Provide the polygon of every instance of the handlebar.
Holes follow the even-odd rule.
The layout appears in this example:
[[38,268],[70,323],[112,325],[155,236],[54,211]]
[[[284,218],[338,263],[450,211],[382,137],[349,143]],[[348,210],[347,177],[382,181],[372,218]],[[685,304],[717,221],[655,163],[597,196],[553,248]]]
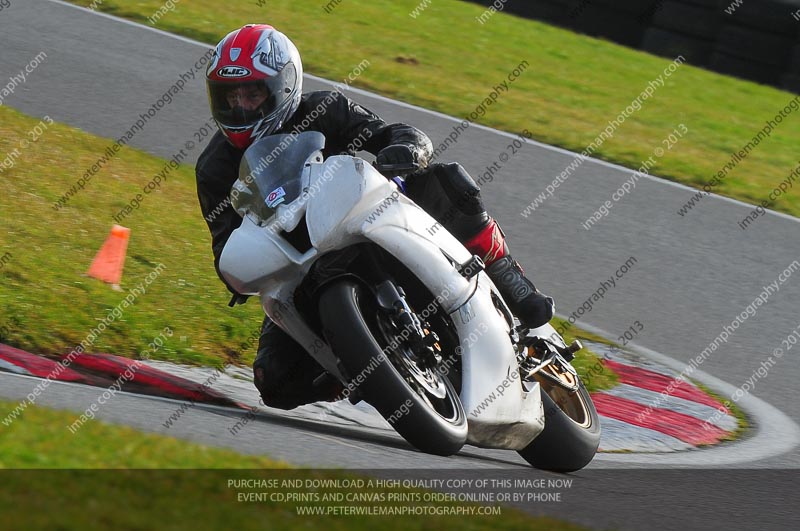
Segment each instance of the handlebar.
[[373,165],[377,171],[386,176],[398,176],[405,175],[416,172],[421,166],[417,163],[387,164],[381,164],[373,163]]

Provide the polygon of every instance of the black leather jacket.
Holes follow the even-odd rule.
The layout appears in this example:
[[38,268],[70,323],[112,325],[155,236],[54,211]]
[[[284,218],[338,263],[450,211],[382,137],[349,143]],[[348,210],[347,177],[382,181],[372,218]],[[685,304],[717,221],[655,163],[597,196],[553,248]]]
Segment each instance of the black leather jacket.
[[[326,146],[323,152],[325,157],[345,153],[354,154],[347,148],[363,145],[362,149],[376,155],[381,149],[394,144],[404,144],[410,146],[415,153],[418,162],[423,168],[427,165],[432,154],[432,144],[428,136],[418,129],[403,123],[388,124],[376,115],[338,92],[319,91],[304,94],[297,110],[283,127],[275,134],[306,131],[318,131],[326,135]],[[230,205],[228,198],[231,187],[237,178],[239,165],[243,152],[230,145],[218,130],[200,156],[196,166],[197,191],[202,212],[211,232],[215,268],[219,276],[219,258],[231,233],[241,224],[241,218]],[[230,291],[235,294],[234,290],[226,284]]]

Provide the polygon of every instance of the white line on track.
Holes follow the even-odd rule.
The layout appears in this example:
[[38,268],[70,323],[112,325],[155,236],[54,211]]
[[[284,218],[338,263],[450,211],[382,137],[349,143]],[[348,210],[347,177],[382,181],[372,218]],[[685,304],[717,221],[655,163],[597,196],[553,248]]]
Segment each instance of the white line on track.
[[330,442],[335,443],[354,448],[360,451],[362,451],[379,454],[373,450],[352,444],[339,439],[334,438],[321,435],[311,432],[307,432],[307,435]]
[[[174,404],[179,406],[185,404],[190,404],[189,400],[175,399],[161,396],[142,394],[121,390],[116,392],[115,395],[120,395]],[[200,408],[214,412],[225,413],[232,413],[238,416],[246,416],[249,410],[230,406],[224,406],[213,404],[195,402],[192,407]],[[56,380],[51,380],[49,385],[57,384],[61,386],[74,387],[85,390],[94,389],[98,389],[102,392],[102,388],[82,383]],[[36,376],[14,373],[0,372],[0,374],[5,375],[14,376],[20,378],[35,380],[36,382],[40,382],[44,379]],[[258,411],[255,413],[266,416],[264,411]],[[8,401],[13,399],[3,399]]]
[[[185,42],[206,48],[210,48],[214,46],[199,41],[125,19],[79,6],[60,0],[47,0],[47,1],[74,8],[124,24],[147,30]],[[460,123],[464,120],[443,113],[396,100],[355,87],[346,87],[348,91],[401,107],[432,115],[456,123]],[[534,140],[526,139],[525,141],[540,148],[569,156],[576,157],[595,164],[627,173],[631,173],[635,170],[613,163],[599,159],[584,156],[564,148],[557,147]],[[644,178],[659,183],[695,193],[698,189],[649,174],[644,174]],[[519,138],[519,136],[487,126],[473,122],[470,127],[508,138]],[[744,207],[753,211],[754,205],[735,199],[711,193],[714,198]],[[766,209],[767,213],[795,222],[800,222],[800,219],[784,213]],[[323,83],[336,84],[337,82],[309,74],[304,74],[305,78]]]

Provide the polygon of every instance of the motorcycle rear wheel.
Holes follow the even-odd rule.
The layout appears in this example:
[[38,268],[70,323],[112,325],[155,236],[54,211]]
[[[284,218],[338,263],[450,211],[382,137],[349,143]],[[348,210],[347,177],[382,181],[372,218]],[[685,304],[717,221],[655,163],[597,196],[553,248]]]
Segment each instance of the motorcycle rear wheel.
[[344,365],[345,370],[366,401],[378,410],[381,414],[406,441],[423,452],[445,456],[457,453],[466,442],[467,428],[466,416],[457,393],[446,376],[439,374],[441,388],[445,390],[444,397],[437,397],[427,392],[414,382],[414,378],[402,367],[396,367],[397,359],[378,323],[377,305],[371,292],[353,280],[341,280],[327,287],[320,297],[319,312],[325,338]]
[[546,368],[553,371],[554,376],[565,378],[569,384],[579,383],[577,391],[571,392],[541,376],[535,377],[540,384],[545,420],[544,431],[526,447],[518,452],[526,461],[536,468],[546,470],[560,472],[572,472],[584,468],[595,456],[600,443],[601,429],[598,415],[590,396],[583,383],[579,378],[568,373]]

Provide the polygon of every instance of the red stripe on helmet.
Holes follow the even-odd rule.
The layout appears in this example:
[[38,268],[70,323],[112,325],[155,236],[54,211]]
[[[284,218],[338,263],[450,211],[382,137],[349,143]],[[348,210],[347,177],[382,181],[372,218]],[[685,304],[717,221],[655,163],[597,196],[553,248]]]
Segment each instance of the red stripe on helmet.
[[[216,81],[247,81],[266,78],[270,76],[254,68],[252,56],[263,32],[275,28],[266,24],[250,24],[230,33],[224,40],[219,50],[220,55],[213,71],[208,74],[208,79]],[[240,67],[248,70],[249,74],[233,78],[219,75],[227,67]],[[232,49],[240,49],[238,53],[231,54]]]

